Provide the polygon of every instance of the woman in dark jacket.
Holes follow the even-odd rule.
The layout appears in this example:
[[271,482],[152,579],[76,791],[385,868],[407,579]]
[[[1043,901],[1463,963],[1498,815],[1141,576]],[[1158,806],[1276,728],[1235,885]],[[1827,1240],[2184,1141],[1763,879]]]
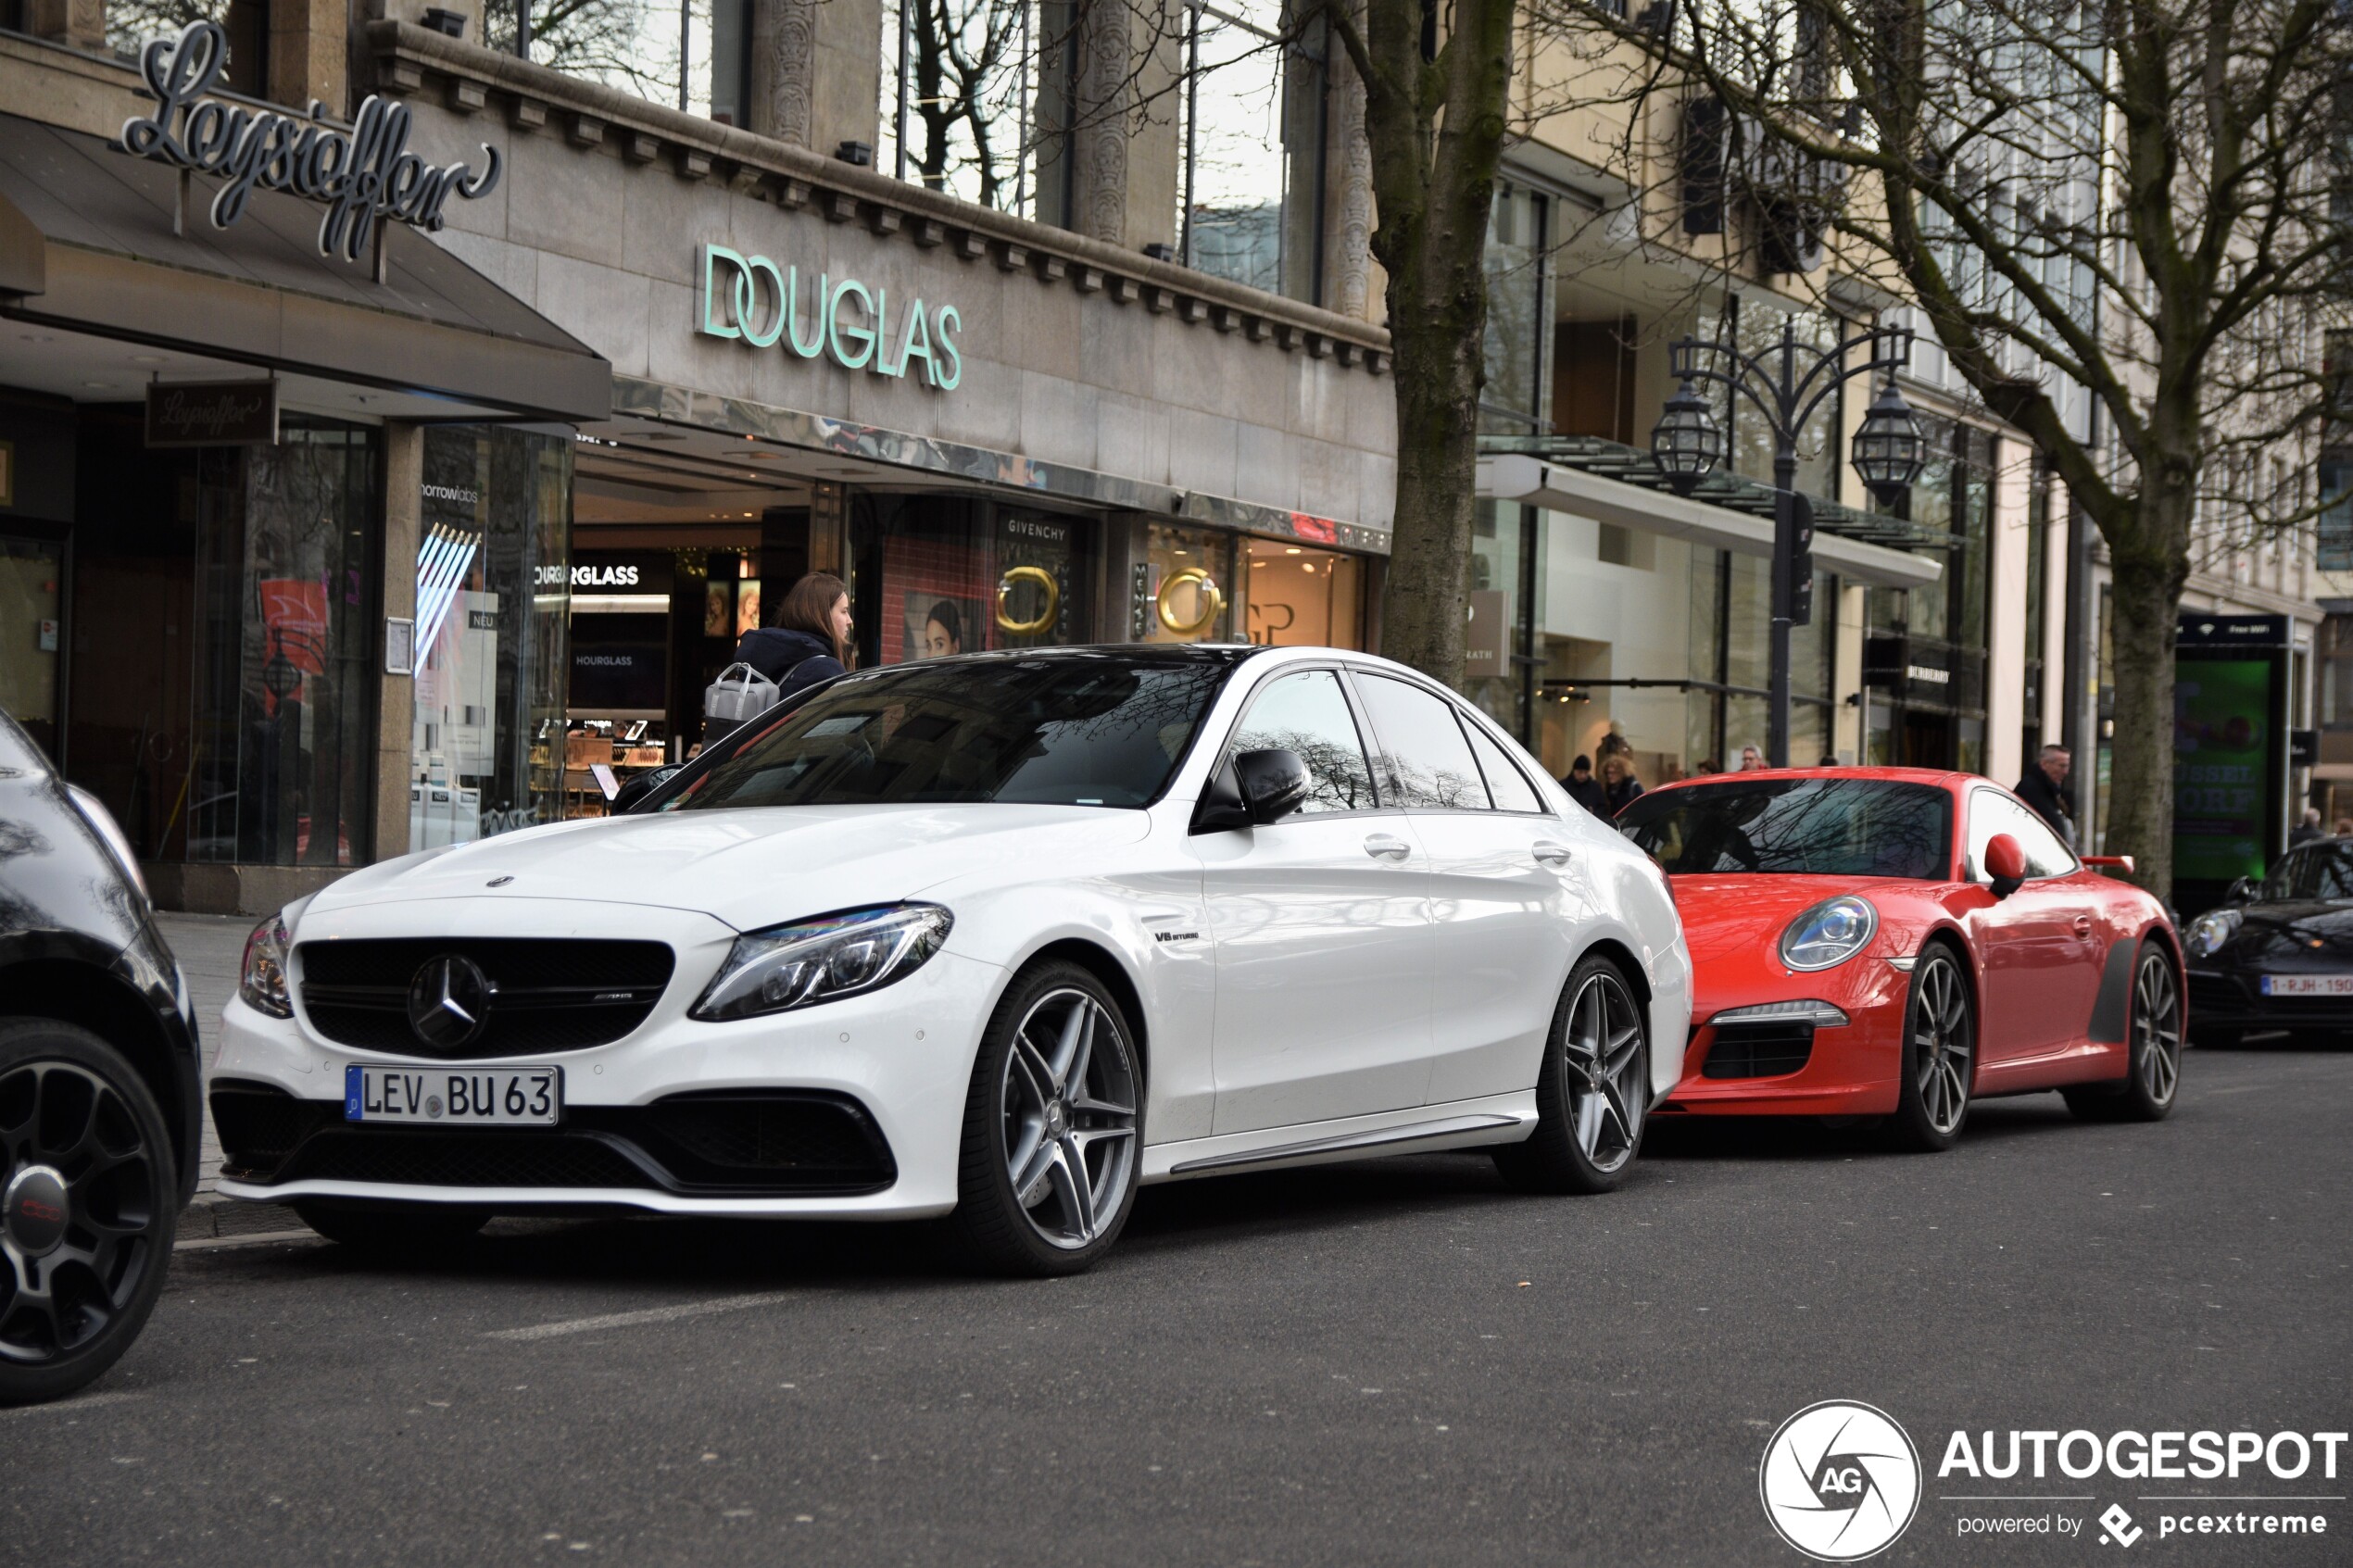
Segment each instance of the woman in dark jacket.
[[745,633],[733,657],[778,685],[781,701],[812,685],[845,672],[850,661],[849,642],[853,629],[848,590],[839,579],[827,573],[805,574],[786,595],[773,625]]

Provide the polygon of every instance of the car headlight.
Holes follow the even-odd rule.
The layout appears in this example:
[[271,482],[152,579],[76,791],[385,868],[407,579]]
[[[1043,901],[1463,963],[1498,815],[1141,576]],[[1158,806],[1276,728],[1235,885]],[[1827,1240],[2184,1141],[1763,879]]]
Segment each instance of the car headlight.
[[1747,1006],[1717,1013],[1707,1021],[1712,1026],[1734,1023],[1799,1023],[1819,1028],[1846,1026],[1851,1021],[1843,1010],[1826,1001],[1816,999],[1799,999]]
[[911,974],[938,950],[953,924],[950,910],[934,905],[912,904],[849,910],[740,935],[727,960],[690,1013],[697,1020],[723,1021],[794,1010],[878,989]]
[[2191,922],[2185,940],[2188,952],[2195,957],[2209,957],[2220,951],[2240,929],[2243,918],[2239,910],[2223,909],[2203,914]]
[[1780,956],[1786,966],[1794,971],[1808,972],[1831,968],[1859,953],[1877,931],[1876,908],[1859,896],[1840,896],[1805,910],[1785,929],[1780,943]]
[[245,948],[239,991],[240,997],[256,1010],[280,1019],[292,1017],[287,965],[289,935],[281,914],[273,914],[258,925],[248,936]]

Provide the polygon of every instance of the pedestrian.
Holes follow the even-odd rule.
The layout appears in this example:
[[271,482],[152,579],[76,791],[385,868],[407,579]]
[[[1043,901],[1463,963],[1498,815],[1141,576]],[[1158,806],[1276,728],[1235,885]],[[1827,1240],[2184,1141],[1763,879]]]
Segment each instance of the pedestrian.
[[1586,755],[1580,754],[1574,758],[1569,772],[1561,782],[1570,797],[1579,806],[1597,816],[1607,817],[1610,813],[1602,784],[1593,775],[1590,759]]
[[2318,808],[2308,807],[2303,811],[2300,824],[2291,832],[2288,843],[2291,848],[2320,841],[2328,836],[2322,827],[2322,814]]
[[1818,762],[1817,767],[1824,769],[1835,768],[1841,765],[1839,758],[1835,754],[1824,753]]
[[1712,775],[1720,773],[1722,770],[1720,762],[1711,757],[1700,760],[1693,768],[1690,776],[1696,777]]
[[2071,767],[2071,755],[2066,746],[2054,743],[2042,747],[2036,766],[2029,769],[2014,792],[2052,828],[2070,849],[2076,844],[2076,831],[2065,787]]
[[[824,573],[809,573],[795,583],[784,596],[772,625],[745,633],[733,657],[777,685],[779,704],[816,684],[845,672],[852,661],[849,641],[854,628],[847,587],[839,578]],[[707,727],[703,744],[710,745],[733,725],[715,721],[715,727]]]
[[1630,756],[1629,752],[1612,752],[1603,761],[1601,778],[1605,809],[1604,814],[1613,817],[1626,806],[1643,793],[1643,787],[1636,777]]
[[2334,836],[2338,838],[2353,838],[2353,817],[2339,817],[2335,822]]
[[1767,763],[1759,748],[1752,744],[1742,747],[1739,771],[1759,771],[1766,768]]

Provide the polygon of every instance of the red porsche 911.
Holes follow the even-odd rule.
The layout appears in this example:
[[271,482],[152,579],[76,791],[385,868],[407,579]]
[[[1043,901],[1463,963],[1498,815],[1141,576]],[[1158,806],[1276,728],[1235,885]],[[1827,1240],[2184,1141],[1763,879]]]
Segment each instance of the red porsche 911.
[[2165,909],[2151,895],[2093,868],[2120,861],[2080,859],[2014,795],[1977,775],[1896,769],[1827,769],[1719,774],[1663,786],[1631,801],[1616,823],[1667,871],[1695,969],[1693,1028],[1680,1080],[1661,1113],[1881,1117],[1897,1143],[1929,1151],[1950,1147],[1977,1098],[2057,1090],[2081,1118],[2159,1120],[2174,1103],[2184,1023],[2179,946]]

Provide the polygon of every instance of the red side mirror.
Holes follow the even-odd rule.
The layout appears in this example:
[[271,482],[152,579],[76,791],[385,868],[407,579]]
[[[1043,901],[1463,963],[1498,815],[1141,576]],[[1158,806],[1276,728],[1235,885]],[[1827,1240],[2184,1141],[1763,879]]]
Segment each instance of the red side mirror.
[[2003,834],[1994,835],[1987,844],[1984,853],[1984,871],[1989,877],[1997,883],[2006,882],[2015,884],[2022,881],[2026,873],[2025,859],[2020,846],[2013,836]]

